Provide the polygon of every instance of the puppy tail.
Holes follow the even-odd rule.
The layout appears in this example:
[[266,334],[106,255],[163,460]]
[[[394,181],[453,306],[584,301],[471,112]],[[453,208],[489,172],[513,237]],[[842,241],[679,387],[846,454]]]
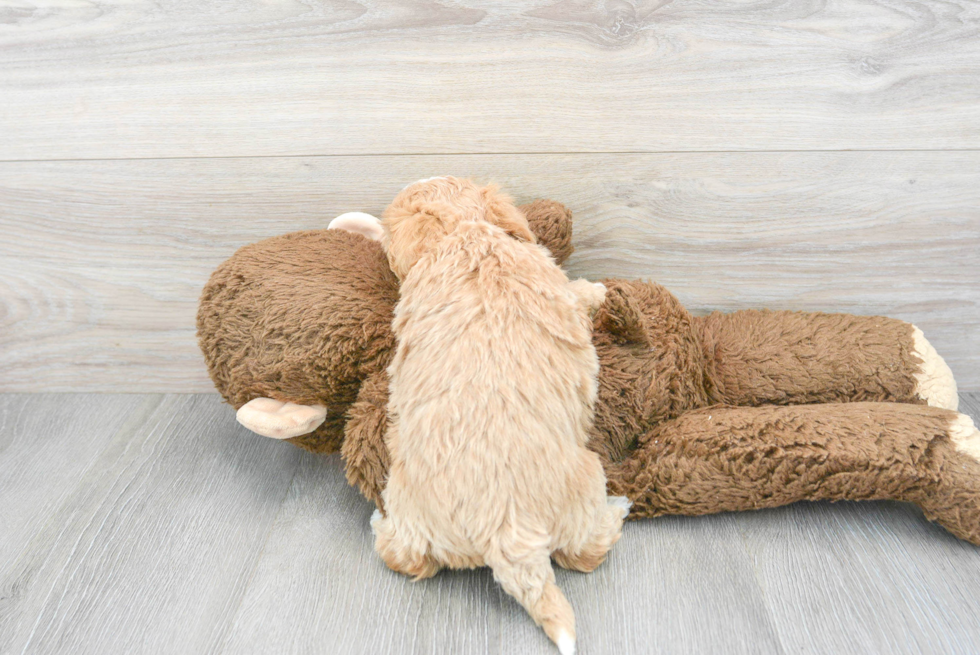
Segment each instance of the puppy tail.
[[485,557],[485,561],[492,569],[494,577],[507,593],[512,596],[526,609],[537,625],[541,626],[549,637],[557,646],[561,655],[574,655],[576,640],[574,613],[570,604],[556,584],[549,553],[545,549],[536,552],[515,557],[513,553],[499,552]]

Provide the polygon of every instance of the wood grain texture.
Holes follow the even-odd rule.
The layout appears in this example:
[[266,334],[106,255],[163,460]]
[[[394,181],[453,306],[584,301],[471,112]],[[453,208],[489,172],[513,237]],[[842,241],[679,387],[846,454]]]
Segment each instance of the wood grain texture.
[[[446,572],[418,584],[388,570],[375,554],[368,521],[373,507],[345,483],[340,459],[312,456],[283,443],[247,435],[216,395],[145,395],[40,394],[0,396],[0,647],[0,653],[249,654],[552,654],[555,649],[516,603],[500,591],[488,570]],[[839,652],[968,654],[980,651],[980,550],[927,522],[915,507],[896,503],[801,503],[785,508],[702,517],[669,517],[629,523],[606,563],[590,576],[559,570],[557,581],[576,610],[581,655],[724,653],[772,655]],[[980,394],[960,395],[962,408],[980,422]]]
[[980,8],[970,0],[870,0],[866,2],[667,2],[660,0],[409,1],[345,0],[264,3],[251,0],[186,4],[140,0],[90,3],[17,3],[0,6],[0,98],[0,158],[8,160],[393,153],[692,151],[696,150],[959,149],[980,147]]
[[[142,403],[151,407],[159,402],[155,395],[131,399],[116,395],[80,396],[56,396],[8,395],[0,395],[0,478],[3,482],[0,510],[0,570],[8,570],[14,558],[24,549],[27,538],[40,530],[50,518],[69,498],[71,493],[110,442],[111,438]],[[46,484],[53,468],[59,472],[59,484]],[[0,636],[8,632],[0,627]]]
[[74,493],[96,464],[115,436],[132,434],[161,400],[157,396],[85,395],[0,395],[0,653],[14,652],[22,646],[35,621],[39,601],[51,576],[49,561],[52,543],[59,538],[75,509],[78,500]]
[[[213,653],[221,644],[295,470],[297,453],[264,439],[251,438],[235,423],[233,411],[215,395],[154,397],[134,395],[112,397],[43,395],[3,398],[4,416],[13,411],[21,418],[3,426],[14,433],[2,461],[16,462],[52,451],[44,466],[27,470],[28,481],[0,477],[0,495],[19,516],[40,515],[40,520],[15,524],[14,541],[2,541],[0,586],[4,591],[0,614],[0,653]],[[112,420],[96,423],[85,415],[101,410]],[[65,457],[83,449],[75,440],[93,445],[80,458]],[[17,493],[31,483],[34,494]]]
[[920,153],[720,153],[338,157],[7,163],[0,168],[0,391],[211,391],[194,335],[197,296],[213,269],[242,245],[285,232],[325,227],[332,216],[351,209],[379,213],[407,181],[444,173],[495,179],[521,200],[551,196],[574,210],[576,251],[568,265],[573,276],[649,278],[666,285],[694,312],[760,307],[889,315],[918,324],[951,366],[963,390],[980,387],[980,152],[924,152]]
[[894,503],[801,504],[780,509],[774,519],[764,512],[739,515],[742,539],[755,564],[755,572],[766,599],[766,605],[786,652],[973,653],[980,651],[980,631],[975,620],[980,607],[977,584],[980,579],[980,560],[977,549],[925,521],[916,507]]

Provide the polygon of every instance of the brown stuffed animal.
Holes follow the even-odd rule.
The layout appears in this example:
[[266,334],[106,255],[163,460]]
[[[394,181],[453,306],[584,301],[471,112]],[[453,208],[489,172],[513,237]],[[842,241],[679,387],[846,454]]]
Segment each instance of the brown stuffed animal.
[[[594,340],[600,360],[599,395],[590,446],[603,459],[610,495],[626,495],[634,504],[630,519],[676,513],[690,515],[778,506],[801,500],[890,499],[911,502],[958,537],[980,544],[980,434],[969,417],[956,412],[956,386],[947,366],[915,326],[890,318],[800,312],[748,311],[693,317],[668,291],[655,283],[606,279],[607,299],[595,317]],[[384,436],[388,384],[385,371],[394,348],[390,324],[399,288],[380,246],[376,219],[366,215],[343,215],[326,230],[287,234],[244,247],[217,269],[203,291],[198,316],[199,340],[214,384],[248,427],[317,453],[343,452],[348,480],[379,505],[388,465]],[[560,264],[571,252],[571,214],[558,202],[538,201],[522,207],[535,233]]]

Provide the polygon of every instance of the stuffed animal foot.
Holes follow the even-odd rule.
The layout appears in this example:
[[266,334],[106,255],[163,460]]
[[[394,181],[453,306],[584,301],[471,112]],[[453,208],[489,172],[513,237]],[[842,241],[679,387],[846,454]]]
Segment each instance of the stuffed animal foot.
[[972,418],[964,414],[959,414],[957,418],[952,422],[950,429],[950,437],[955,447],[958,451],[971,457],[978,462],[980,462],[980,432],[975,425]]
[[360,234],[374,241],[380,241],[384,233],[379,219],[369,214],[361,212],[350,212],[339,215],[328,224],[328,229],[340,229]]
[[917,383],[915,391],[918,397],[926,401],[928,405],[948,409],[956,410],[958,406],[957,387],[951,370],[935,349],[926,339],[922,331],[918,328],[913,326],[913,354],[921,360],[920,370],[915,375]]
[[286,439],[310,433],[322,424],[326,417],[326,408],[318,405],[308,406],[266,398],[256,398],[243,405],[237,412],[237,421],[250,430],[260,435],[277,439]]
[[931,457],[943,461],[935,485],[923,489],[910,500],[919,504],[927,518],[939,524],[957,537],[980,545],[980,433],[969,416],[959,414],[952,421],[948,430],[949,441],[937,444]]

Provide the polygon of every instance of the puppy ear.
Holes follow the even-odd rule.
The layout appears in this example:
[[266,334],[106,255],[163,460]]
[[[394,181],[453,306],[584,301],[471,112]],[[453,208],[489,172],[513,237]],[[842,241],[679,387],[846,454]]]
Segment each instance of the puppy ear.
[[419,200],[401,205],[391,205],[385,210],[382,221],[383,229],[382,246],[386,252],[390,267],[399,279],[404,279],[417,261],[443,237],[450,232],[459,219],[458,210],[449,204],[442,202]]
[[526,217],[513,203],[509,197],[499,192],[496,186],[491,185],[482,189],[486,210],[486,217],[489,222],[501,228],[507,233],[518,240],[530,243],[536,243],[536,237],[530,228]]

